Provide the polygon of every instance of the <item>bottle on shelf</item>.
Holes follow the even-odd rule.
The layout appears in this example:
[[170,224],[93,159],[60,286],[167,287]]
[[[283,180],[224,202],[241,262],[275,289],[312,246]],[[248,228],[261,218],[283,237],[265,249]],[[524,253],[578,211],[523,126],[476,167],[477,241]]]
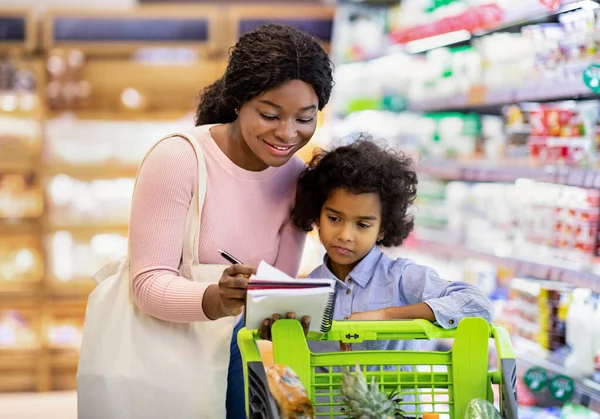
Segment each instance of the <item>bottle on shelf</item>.
[[567,315],[566,330],[566,337],[567,343],[570,348],[570,354],[565,361],[565,369],[569,371],[571,376],[575,378],[592,376],[594,370],[593,359],[593,346],[592,335],[595,327],[593,322],[589,322],[595,316],[591,290],[583,288],[578,288],[573,291],[573,300],[571,304]]

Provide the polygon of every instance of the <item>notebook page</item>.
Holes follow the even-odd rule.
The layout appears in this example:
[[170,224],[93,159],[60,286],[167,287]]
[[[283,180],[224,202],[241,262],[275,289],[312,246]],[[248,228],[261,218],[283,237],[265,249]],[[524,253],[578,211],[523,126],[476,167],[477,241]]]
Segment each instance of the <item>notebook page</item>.
[[271,318],[273,314],[279,314],[283,319],[288,312],[295,312],[297,320],[307,315],[311,317],[310,331],[320,333],[326,309],[328,305],[330,297],[334,291],[332,288],[315,288],[311,289],[293,290],[286,289],[276,290],[258,290],[248,291],[246,310],[246,328],[252,330],[259,330],[265,318]]

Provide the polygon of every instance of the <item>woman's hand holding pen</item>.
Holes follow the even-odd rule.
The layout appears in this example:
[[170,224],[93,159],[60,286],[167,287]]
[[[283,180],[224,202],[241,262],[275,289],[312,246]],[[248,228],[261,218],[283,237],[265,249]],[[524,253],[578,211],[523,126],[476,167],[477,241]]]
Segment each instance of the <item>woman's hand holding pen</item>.
[[223,317],[240,315],[245,304],[246,298],[248,280],[250,276],[256,273],[256,269],[249,266],[239,264],[235,264],[225,269],[218,284],[209,286],[205,292],[203,300],[203,310],[209,319],[215,320]]

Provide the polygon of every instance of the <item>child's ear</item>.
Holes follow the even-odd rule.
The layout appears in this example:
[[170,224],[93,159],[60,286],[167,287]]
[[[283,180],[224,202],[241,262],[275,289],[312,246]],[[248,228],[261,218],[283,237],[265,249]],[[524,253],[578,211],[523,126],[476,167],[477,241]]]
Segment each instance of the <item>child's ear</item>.
[[381,242],[384,238],[384,233],[382,232],[380,232],[377,239],[377,242]]

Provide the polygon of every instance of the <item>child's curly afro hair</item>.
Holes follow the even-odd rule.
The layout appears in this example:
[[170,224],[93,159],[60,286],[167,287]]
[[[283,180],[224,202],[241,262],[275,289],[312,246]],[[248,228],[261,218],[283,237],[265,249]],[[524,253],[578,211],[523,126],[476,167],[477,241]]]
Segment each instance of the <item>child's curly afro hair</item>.
[[319,219],[323,205],[331,193],[339,187],[357,194],[366,193],[378,193],[382,207],[382,225],[383,239],[376,244],[386,247],[400,246],[414,228],[413,216],[406,212],[416,197],[418,179],[413,167],[412,159],[400,152],[376,144],[363,134],[357,141],[349,145],[338,147],[330,151],[321,150],[315,154],[305,171],[300,175],[297,187],[295,205],[292,211],[292,219],[296,226],[305,231],[310,231]]

